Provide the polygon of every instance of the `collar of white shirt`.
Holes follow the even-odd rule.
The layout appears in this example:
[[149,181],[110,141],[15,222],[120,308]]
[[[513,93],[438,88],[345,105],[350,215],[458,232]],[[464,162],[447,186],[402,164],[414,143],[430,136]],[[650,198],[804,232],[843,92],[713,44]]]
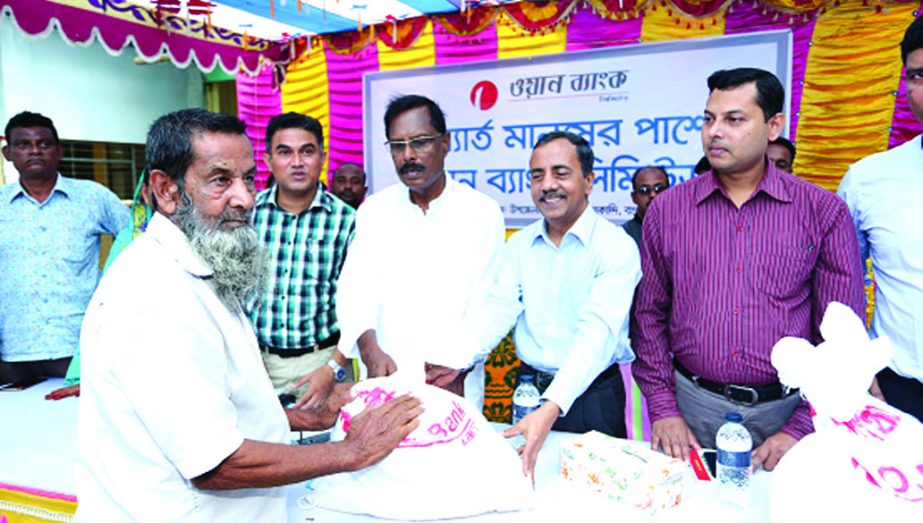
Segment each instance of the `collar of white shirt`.
[[149,235],[160,244],[173,256],[181,268],[198,278],[207,278],[213,275],[212,269],[205,265],[192,249],[184,232],[169,219],[160,213],[156,212],[147,227],[145,234]]

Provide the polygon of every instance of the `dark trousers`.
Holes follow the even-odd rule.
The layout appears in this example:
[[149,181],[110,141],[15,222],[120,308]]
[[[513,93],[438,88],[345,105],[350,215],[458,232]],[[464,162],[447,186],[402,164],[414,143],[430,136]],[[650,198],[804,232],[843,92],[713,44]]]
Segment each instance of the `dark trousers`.
[[0,383],[6,383],[45,377],[65,377],[72,358],[67,357],[53,360],[44,360],[21,362],[0,362]]
[[[625,409],[626,399],[623,380],[618,364],[614,365],[599,375],[581,396],[574,401],[566,416],[558,417],[551,430],[575,433],[583,433],[594,430],[620,438],[627,438],[627,428],[625,422]],[[528,373],[550,376],[545,373],[539,373],[522,362],[517,375],[517,386],[519,376]],[[535,384],[542,394],[550,383],[550,379],[543,380],[536,376]]]
[[879,386],[888,404],[915,417],[923,423],[923,383],[914,379],[901,376],[886,366],[877,376]]

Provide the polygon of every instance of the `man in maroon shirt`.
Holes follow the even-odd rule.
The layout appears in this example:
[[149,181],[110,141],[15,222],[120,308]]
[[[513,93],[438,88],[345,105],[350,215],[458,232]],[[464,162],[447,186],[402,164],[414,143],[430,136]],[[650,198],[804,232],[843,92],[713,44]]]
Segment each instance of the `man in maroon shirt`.
[[673,456],[686,458],[690,447],[714,446],[715,434],[727,411],[740,412],[754,439],[753,465],[770,470],[801,437],[813,431],[808,408],[795,391],[784,389],[770,360],[771,347],[783,336],[796,336],[819,342],[819,325],[829,301],[844,302],[864,319],[864,296],[855,233],[846,204],[832,193],[777,169],[765,156],[770,141],[778,137],[785,124],[783,87],[774,75],[760,69],[744,68],[714,73],[708,80],[710,93],[704,113],[702,142],[711,170],[660,195],[650,206],[643,222],[642,271],[632,328],[632,344],[637,356],[632,372],[648,400],[652,429],[652,447]]

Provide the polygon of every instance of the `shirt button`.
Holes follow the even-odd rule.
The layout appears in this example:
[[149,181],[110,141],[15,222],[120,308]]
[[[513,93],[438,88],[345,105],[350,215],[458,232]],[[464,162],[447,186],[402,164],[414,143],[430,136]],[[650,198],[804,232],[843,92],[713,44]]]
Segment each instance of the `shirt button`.
[[740,310],[738,307],[734,307],[732,310],[732,311],[734,315],[738,315],[740,314]]
[[742,225],[738,225],[736,229],[738,233],[739,232],[743,232],[744,229]]
[[735,270],[737,273],[741,273],[743,269],[742,268],[741,266],[737,266],[735,269]]
[[732,356],[735,358],[738,358],[739,356],[739,351],[736,350],[732,352]]

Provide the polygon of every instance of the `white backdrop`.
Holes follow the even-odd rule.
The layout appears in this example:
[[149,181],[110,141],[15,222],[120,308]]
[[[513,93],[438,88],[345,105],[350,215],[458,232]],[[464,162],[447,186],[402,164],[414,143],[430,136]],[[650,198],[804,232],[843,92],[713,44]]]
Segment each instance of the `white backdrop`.
[[[651,164],[665,166],[673,184],[689,179],[702,153],[700,134],[703,110],[708,94],[706,79],[715,70],[739,67],[757,67],[774,72],[785,87],[791,84],[791,31],[774,31],[703,39],[653,43],[535,57],[365,74],[363,86],[365,153],[371,193],[400,181],[385,145],[383,114],[390,99],[401,94],[422,94],[435,100],[444,110],[452,141],[445,169],[455,179],[488,194],[500,204],[509,226],[520,227],[540,217],[531,200],[528,166],[532,146],[542,134],[555,130],[571,131],[586,138],[594,149],[596,178],[590,202],[602,216],[620,224],[634,216],[634,206],[630,198],[631,176],[638,167]],[[789,94],[786,89],[785,115],[789,107]]]

